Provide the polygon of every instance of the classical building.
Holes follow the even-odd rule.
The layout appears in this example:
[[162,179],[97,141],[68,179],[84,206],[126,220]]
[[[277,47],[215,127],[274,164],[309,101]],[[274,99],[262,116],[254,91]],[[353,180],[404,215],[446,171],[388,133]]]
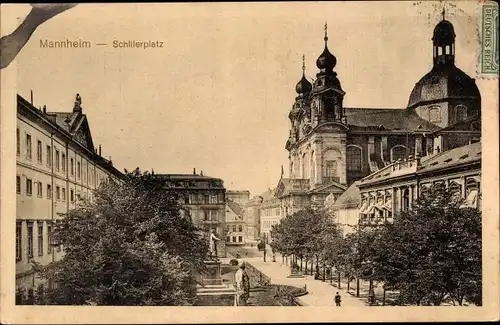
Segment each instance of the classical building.
[[245,245],[246,229],[246,224],[244,218],[244,210],[242,206],[236,202],[228,199],[226,194],[226,211],[225,215],[226,239],[226,245]]
[[398,161],[378,171],[359,181],[360,198],[361,202],[359,210],[359,223],[365,225],[393,222],[393,218],[399,211],[411,209],[416,199],[432,185],[440,183],[451,189],[457,197],[464,199],[463,206],[481,209],[481,142],[471,144],[421,158],[417,157],[407,161]]
[[182,213],[191,219],[196,226],[203,230],[204,234],[208,236],[213,229],[217,237],[222,240],[217,242],[217,253],[219,257],[225,257],[225,248],[224,239],[226,238],[225,227],[225,221],[226,201],[225,196],[226,190],[221,179],[203,175],[203,171],[198,175],[194,169],[192,174],[160,174],[154,173],[154,178],[163,182],[163,185],[166,190],[175,190],[180,196],[181,204],[183,208]]
[[336,199],[355,181],[393,165],[395,161],[407,160],[416,156],[424,157],[479,141],[480,129],[481,97],[475,81],[455,65],[455,35],[453,24],[443,18],[435,27],[432,39],[433,62],[431,70],[417,82],[410,95],[407,108],[360,108],[344,107],[343,100],[345,95],[335,69],[338,60],[330,51],[327,44],[328,39],[325,26],[325,48],[315,63],[319,71],[312,83],[306,78],[304,64],[302,70],[302,77],[296,86],[297,96],[289,114],[291,125],[290,133],[285,147],[289,154],[288,178],[281,177],[275,194],[281,201],[281,213],[287,215],[308,206],[314,208],[322,207],[328,195]]
[[233,201],[242,206],[246,204],[246,202],[248,202],[250,198],[250,191],[246,190],[227,190],[226,193],[226,199]]
[[17,195],[16,224],[16,288],[31,289],[40,283],[29,263],[33,261],[46,265],[61,258],[63,253],[61,247],[51,245],[51,235],[54,224],[81,200],[93,200],[92,190],[110,178],[118,180],[123,179],[124,175],[114,167],[111,161],[101,156],[101,147],[97,150],[94,146],[87,118],[83,111],[81,96],[77,95],[72,112],[48,112],[45,106],[40,110],[18,94],[17,99],[17,127],[16,132],[17,142],[16,191]]

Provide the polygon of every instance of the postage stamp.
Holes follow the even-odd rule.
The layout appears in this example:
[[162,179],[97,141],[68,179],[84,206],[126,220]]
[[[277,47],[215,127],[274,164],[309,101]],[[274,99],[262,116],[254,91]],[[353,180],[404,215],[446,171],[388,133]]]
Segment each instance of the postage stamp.
[[492,2],[487,2],[482,5],[481,9],[480,32],[481,39],[480,46],[480,69],[479,73],[484,76],[494,76],[498,77],[499,71],[499,55],[498,32],[499,25],[498,16],[498,3]]

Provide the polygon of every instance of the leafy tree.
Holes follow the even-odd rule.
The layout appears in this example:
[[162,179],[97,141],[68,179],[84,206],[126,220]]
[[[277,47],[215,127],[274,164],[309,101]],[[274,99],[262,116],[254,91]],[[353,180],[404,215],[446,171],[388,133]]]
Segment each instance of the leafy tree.
[[123,182],[110,181],[101,185],[94,193],[95,198],[93,202],[85,202],[75,209],[68,212],[55,228],[54,239],[57,245],[62,244],[65,253],[62,259],[46,266],[34,265],[42,277],[57,285],[44,294],[46,303],[80,305],[86,304],[105,305],[189,305],[194,303],[196,292],[195,273],[203,271],[203,261],[207,255],[207,243],[200,236],[197,229],[190,220],[181,216],[177,193],[164,190],[161,183],[154,176],[136,169],[133,173],[126,173],[127,180]]
[[456,198],[450,190],[440,185],[436,185],[418,199],[411,210],[401,212],[395,219],[394,223],[387,226],[383,234],[383,240],[379,240],[378,247],[379,251],[375,260],[378,264],[379,272],[383,273],[387,284],[400,290],[400,302],[404,304],[426,304],[441,305],[447,296],[460,305],[466,300],[481,306],[481,214],[478,210],[470,208],[461,208],[462,201]]

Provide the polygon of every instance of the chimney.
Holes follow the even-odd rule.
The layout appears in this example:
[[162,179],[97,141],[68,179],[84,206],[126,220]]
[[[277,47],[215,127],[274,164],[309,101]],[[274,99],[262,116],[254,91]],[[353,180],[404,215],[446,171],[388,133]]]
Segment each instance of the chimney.
[[101,145],[99,145],[98,153],[100,157],[101,155]]
[[203,171],[200,171],[200,175],[203,176]]
[[46,111],[46,105],[44,105],[43,108],[43,112],[45,115]]
[[154,169],[152,169],[151,174],[154,175]]
[[197,169],[193,168],[193,175],[196,175],[196,170]]
[[33,107],[33,92],[31,89],[31,104]]

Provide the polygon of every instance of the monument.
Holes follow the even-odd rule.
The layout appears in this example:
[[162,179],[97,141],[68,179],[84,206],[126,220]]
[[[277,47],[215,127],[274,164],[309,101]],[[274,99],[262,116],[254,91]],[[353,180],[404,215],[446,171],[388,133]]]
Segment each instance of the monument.
[[209,242],[209,254],[207,259],[204,263],[206,268],[205,272],[200,274],[197,279],[198,283],[197,288],[197,300],[196,305],[201,306],[227,306],[236,305],[236,290],[233,284],[224,284],[221,275],[221,263],[217,255],[217,242],[221,240],[216,236],[214,231],[212,230],[208,236]]

